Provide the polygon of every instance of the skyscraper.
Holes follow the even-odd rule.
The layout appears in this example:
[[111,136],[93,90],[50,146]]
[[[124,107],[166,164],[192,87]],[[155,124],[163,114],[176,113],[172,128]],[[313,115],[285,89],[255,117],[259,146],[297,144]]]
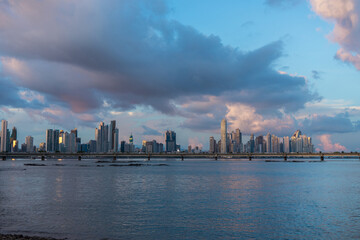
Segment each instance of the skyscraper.
[[215,141],[214,137],[211,136],[210,138],[209,145],[209,152],[211,153],[215,153],[217,152],[216,147],[216,139]]
[[254,134],[251,134],[250,137],[250,141],[249,139],[250,147],[249,145],[250,148],[249,149],[252,154],[255,150],[255,143]]
[[115,137],[116,127],[116,121],[114,120],[112,120],[110,124],[110,128],[109,133],[110,133],[109,140],[109,147],[110,151],[115,151],[113,152],[118,151],[115,148],[116,144],[115,143],[115,139],[116,135]]
[[47,129],[46,132],[46,151],[49,152],[57,152],[60,150],[59,147],[59,140],[61,144],[62,142],[63,144],[64,140],[63,137],[64,133],[62,130],[60,134],[60,131],[55,129]]
[[34,149],[33,144],[33,137],[29,136],[28,135],[25,139],[26,148],[26,152],[33,152]]
[[55,151],[53,149],[54,144],[53,143],[54,138],[53,133],[53,129],[47,129],[46,132],[46,150],[47,152],[51,152]]
[[108,152],[109,150],[109,126],[107,125],[104,126],[103,135],[104,133],[103,138],[103,151],[101,152]]
[[[14,148],[14,141],[18,140],[17,139],[17,131],[16,127],[13,127],[11,134],[10,141],[10,147],[11,145],[10,150],[13,151],[15,150],[13,150]],[[17,146],[16,144],[15,146]]]
[[237,147],[237,152],[242,152],[242,134],[240,130],[241,129],[236,129],[235,132],[235,140]]
[[99,127],[95,129],[95,138],[97,146],[96,147],[96,151],[99,152],[104,152],[105,132],[105,127],[104,122],[100,122]]
[[8,128],[6,134],[7,134],[6,141],[6,152],[10,152],[11,150],[10,135],[10,131]]
[[96,152],[101,152],[101,146],[102,148],[101,141],[101,133],[100,129],[96,128],[95,130],[95,134],[96,148]]
[[283,137],[283,151],[286,153],[290,153],[290,140],[288,136],[284,136],[286,137]]
[[75,132],[72,130],[69,135],[69,143],[68,152],[75,153],[73,152],[77,152],[76,140],[77,138],[76,139],[77,132]]
[[129,152],[134,152],[135,149],[133,141],[133,137],[132,132],[129,138]]
[[0,148],[0,152],[6,152],[7,148],[7,126],[8,122],[6,120],[2,120],[1,123],[1,139]]
[[165,148],[166,152],[175,152],[176,150],[176,133],[173,131],[167,130],[165,134],[165,141],[166,145]]
[[272,137],[270,133],[269,132],[266,136],[266,152],[268,153],[272,152],[272,144],[271,137]]
[[259,137],[258,135],[255,139],[255,152],[259,153],[263,153],[264,151],[263,141],[263,137],[261,134]]
[[60,150],[59,145],[60,131],[55,129],[53,132],[53,151],[55,152],[59,152]]
[[132,144],[133,144],[133,135],[131,134],[129,138],[129,143]]
[[104,122],[100,122],[99,127],[95,129],[96,150],[98,152],[107,152],[112,149],[109,143],[109,137],[111,136],[111,132],[109,135],[109,126],[104,124]]
[[221,153],[227,153],[228,140],[227,135],[227,121],[224,117],[224,119],[222,119],[221,124]]
[[70,134],[71,133],[73,133],[75,137],[75,140],[78,136],[78,131],[76,127],[75,129],[71,130]]
[[114,152],[118,152],[119,140],[119,130],[120,129],[116,128],[114,130],[113,137],[114,135],[112,146],[113,144],[113,148],[112,148]]

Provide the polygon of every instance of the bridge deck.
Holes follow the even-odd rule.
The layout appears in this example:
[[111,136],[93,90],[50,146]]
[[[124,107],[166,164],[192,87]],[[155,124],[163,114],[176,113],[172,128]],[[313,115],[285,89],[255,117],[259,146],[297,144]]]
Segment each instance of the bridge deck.
[[46,158],[77,158],[80,160],[83,158],[111,158],[115,159],[128,158],[143,158],[148,159],[171,158],[179,158],[183,160],[185,159],[194,158],[222,159],[250,159],[248,160],[257,159],[282,159],[286,160],[292,158],[317,158],[323,160],[326,158],[360,158],[360,153],[283,153],[279,154],[275,153],[255,153],[225,154],[216,154],[202,153],[198,154],[188,153],[154,153],[150,154],[140,153],[141,154],[133,153],[57,153],[38,152],[34,153],[0,153],[0,157],[4,160],[11,158],[15,159],[18,158],[40,158],[44,160]]

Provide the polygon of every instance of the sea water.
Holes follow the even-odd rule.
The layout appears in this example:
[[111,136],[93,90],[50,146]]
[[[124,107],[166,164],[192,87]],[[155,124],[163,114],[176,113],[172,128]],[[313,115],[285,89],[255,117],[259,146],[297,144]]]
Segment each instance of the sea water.
[[0,233],[12,233],[73,239],[228,239],[232,238],[249,239],[339,239],[360,238],[360,160],[342,160],[319,162],[279,162],[223,160],[158,160],[146,161],[130,159],[118,161],[114,163],[107,159],[98,160],[50,159],[45,161],[35,160],[14,160],[0,161]]

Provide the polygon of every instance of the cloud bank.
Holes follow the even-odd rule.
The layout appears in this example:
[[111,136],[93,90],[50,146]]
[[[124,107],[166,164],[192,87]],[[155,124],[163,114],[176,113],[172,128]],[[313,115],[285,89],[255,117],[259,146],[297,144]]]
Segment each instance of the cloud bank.
[[[333,116],[312,117],[302,122],[293,116],[307,104],[322,99],[309,86],[306,78],[277,71],[275,67],[277,60],[284,55],[284,42],[276,40],[251,51],[246,51],[230,46],[224,45],[218,36],[204,34],[190,26],[185,25],[169,18],[169,6],[162,0],[150,1],[116,0],[102,1],[91,0],[65,1],[13,0],[15,1],[0,1],[0,52],[2,68],[0,82],[1,86],[7,89],[0,97],[0,105],[27,109],[27,113],[44,117],[51,123],[60,125],[68,119],[77,119],[70,123],[88,124],[101,120],[99,112],[106,116],[111,112],[121,112],[144,108],[170,116],[177,116],[183,120],[179,125],[196,131],[213,131],[219,129],[219,122],[224,116],[228,117],[231,126],[240,127],[244,133],[263,133],[268,131],[283,135],[291,133],[297,128],[302,126],[312,132],[324,134],[325,130],[321,128],[323,122],[339,121],[348,124],[335,131],[349,131],[355,128],[350,126],[347,117]],[[334,9],[315,0],[311,1],[314,11],[331,20],[336,13],[329,13],[323,9]],[[146,136],[160,136],[159,129],[141,124],[142,134]],[[354,51],[349,47],[356,44],[350,42],[342,47],[347,51]],[[283,4],[285,2],[270,0],[266,2],[271,5]]]
[[345,62],[352,64],[360,71],[360,41],[359,43],[360,33],[359,15],[360,13],[360,2],[356,0],[343,0],[339,1],[329,0],[310,0],[311,5],[314,12],[322,17],[335,23],[334,31],[330,34],[329,38],[340,45],[340,49],[336,52],[336,58]]
[[281,74],[273,69],[273,64],[282,54],[283,44],[280,40],[250,52],[243,52],[238,49],[223,45],[220,38],[213,35],[207,36],[193,28],[168,19],[166,4],[162,1],[109,1],[105,2],[95,1],[14,1],[1,1],[0,16],[0,49],[3,71],[17,86],[31,90],[42,95],[48,101],[68,108],[77,114],[101,108],[105,102],[114,108],[126,110],[139,106],[149,106],[158,111],[169,114],[179,114],[183,109],[179,109],[180,105],[191,102],[200,96],[213,96],[220,97],[227,102],[243,102],[263,110],[292,112],[304,107],[305,103],[317,99],[316,95],[309,90],[305,78]]
[[338,143],[332,143],[331,136],[332,135],[326,134],[322,135],[317,138],[320,140],[320,144],[318,145],[321,149],[317,149],[318,151],[322,149],[322,150],[326,152],[338,152],[347,151],[347,148],[344,146]]

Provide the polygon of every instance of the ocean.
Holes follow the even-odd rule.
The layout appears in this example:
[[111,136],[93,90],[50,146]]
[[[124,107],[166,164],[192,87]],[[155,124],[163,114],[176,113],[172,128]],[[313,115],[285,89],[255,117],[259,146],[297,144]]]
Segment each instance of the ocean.
[[318,162],[305,161],[303,162],[275,162],[236,160],[205,160],[185,159],[185,161],[161,159],[148,161],[136,160],[120,160],[114,163],[109,159],[94,159],[78,161],[73,159],[25,160],[14,160],[0,161],[0,233],[14,233],[49,237],[75,239],[315,239],[341,239],[360,238],[360,163],[359,159],[333,160]]

